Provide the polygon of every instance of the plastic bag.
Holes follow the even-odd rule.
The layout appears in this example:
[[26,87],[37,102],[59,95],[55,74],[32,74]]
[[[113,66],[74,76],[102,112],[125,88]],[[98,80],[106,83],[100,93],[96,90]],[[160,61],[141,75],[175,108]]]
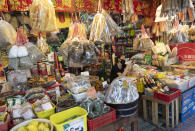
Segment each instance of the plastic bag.
[[0,20],[0,48],[5,48],[11,44],[13,45],[15,43],[17,34],[15,30],[12,25],[7,22],[3,20]]
[[30,68],[34,65],[33,64],[30,59],[29,56],[25,56],[27,57],[21,57],[20,59],[20,63],[19,64],[20,68],[24,69],[29,68]]
[[80,76],[75,76],[77,77],[70,78],[67,83],[68,90],[69,89],[70,89],[72,93],[77,94],[82,93],[87,91],[87,89],[91,87],[91,85],[88,77]]
[[49,47],[47,43],[46,44],[46,40],[41,37],[37,42],[37,45],[39,49],[40,49],[43,54],[45,54],[49,51]]
[[30,16],[31,26],[33,30],[41,32],[51,32],[56,30],[57,28],[56,20],[55,11],[53,4],[51,1],[52,0],[33,0],[32,5],[30,7]]
[[26,71],[24,70],[14,70],[8,73],[8,81],[11,87],[13,87],[13,90],[17,92],[19,92],[24,91],[27,85],[27,78]]
[[136,101],[139,97],[139,96],[136,85],[135,84],[133,81],[134,80],[133,78],[125,77],[119,77],[117,78],[112,82],[110,87],[109,88],[105,98],[105,102],[115,104],[123,104],[130,103]]
[[35,63],[39,60],[45,57],[43,53],[33,44],[29,42],[27,45],[27,49],[29,54],[30,60],[31,58],[32,63]]
[[16,56],[20,57],[24,57],[28,56],[28,52],[26,47],[24,46],[18,46],[18,50],[17,54],[19,54]]
[[14,45],[15,46],[12,46],[9,52],[9,58],[17,58],[18,56],[18,46]]
[[18,69],[19,65],[19,58],[9,58],[8,69],[14,69],[14,70]]

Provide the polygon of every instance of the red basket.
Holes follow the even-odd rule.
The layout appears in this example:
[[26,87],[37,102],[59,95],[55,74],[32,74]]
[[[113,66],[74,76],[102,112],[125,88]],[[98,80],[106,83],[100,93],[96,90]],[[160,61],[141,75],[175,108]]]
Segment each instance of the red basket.
[[101,116],[95,118],[91,120],[88,119],[87,121],[88,123],[88,130],[90,130],[91,131],[101,127],[105,125],[115,121],[116,119],[116,111],[112,108],[111,107],[111,111]]
[[163,101],[169,102],[178,97],[182,94],[181,93],[179,89],[171,88],[169,86],[169,89],[175,91],[175,92],[169,95],[167,94],[162,93],[158,93],[156,90],[154,93],[154,97]]

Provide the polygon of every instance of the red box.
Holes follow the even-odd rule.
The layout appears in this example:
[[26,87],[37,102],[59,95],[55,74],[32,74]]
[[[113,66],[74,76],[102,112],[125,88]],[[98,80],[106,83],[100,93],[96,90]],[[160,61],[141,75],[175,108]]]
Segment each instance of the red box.
[[88,119],[87,121],[88,125],[88,130],[90,130],[91,131],[101,127],[105,125],[115,121],[116,119],[116,111],[112,108],[111,107],[111,111],[105,114],[95,118],[91,120]]
[[169,95],[167,94],[162,93],[158,93],[156,90],[154,93],[154,97],[160,100],[164,101],[169,102],[178,97],[182,94],[181,93],[179,89],[171,88],[169,86],[169,89],[175,91],[175,92]]

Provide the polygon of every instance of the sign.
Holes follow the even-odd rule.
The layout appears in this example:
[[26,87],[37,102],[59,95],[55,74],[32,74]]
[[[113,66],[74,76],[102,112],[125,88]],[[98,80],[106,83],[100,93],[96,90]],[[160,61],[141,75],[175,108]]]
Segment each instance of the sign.
[[102,82],[103,88],[106,88],[104,89],[108,88],[108,84],[107,81],[103,81],[105,82]]
[[179,56],[179,60],[182,61],[195,61],[195,43],[181,43],[183,44],[179,44],[175,46],[173,45],[169,46],[173,49],[175,47],[177,47],[177,56]]

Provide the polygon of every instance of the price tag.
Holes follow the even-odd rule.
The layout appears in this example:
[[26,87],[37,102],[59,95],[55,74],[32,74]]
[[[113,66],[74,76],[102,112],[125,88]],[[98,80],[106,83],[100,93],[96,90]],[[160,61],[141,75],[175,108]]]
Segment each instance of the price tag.
[[84,76],[89,76],[89,71],[84,71],[86,72],[81,72],[81,75]]
[[60,97],[60,88],[58,87],[55,88],[56,93],[56,97]]
[[94,87],[92,87],[88,89],[87,92],[88,98],[92,99],[96,98],[96,91]]
[[102,82],[103,88],[106,88],[104,89],[108,88],[108,84],[107,81],[103,81],[105,82]]
[[128,88],[128,83],[125,79],[123,82],[123,88]]

